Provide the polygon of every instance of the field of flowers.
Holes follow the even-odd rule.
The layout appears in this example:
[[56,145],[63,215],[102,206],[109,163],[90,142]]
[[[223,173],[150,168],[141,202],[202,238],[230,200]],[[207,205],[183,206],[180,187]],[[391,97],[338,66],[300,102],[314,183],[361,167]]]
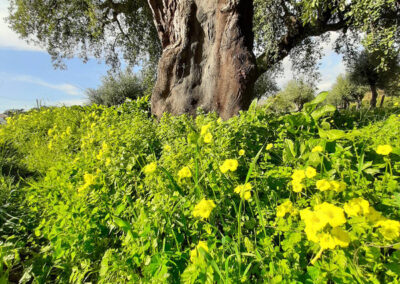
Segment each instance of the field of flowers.
[[144,99],[111,108],[97,106],[61,108],[45,108],[13,117],[0,130],[0,283],[119,283],[400,283],[400,108],[395,106],[373,111],[368,110],[339,112],[331,105],[320,106],[326,94],[321,94],[299,113],[275,115],[255,106],[228,121],[223,121],[213,114],[199,114],[196,118],[164,116],[161,122],[149,117],[148,100]]

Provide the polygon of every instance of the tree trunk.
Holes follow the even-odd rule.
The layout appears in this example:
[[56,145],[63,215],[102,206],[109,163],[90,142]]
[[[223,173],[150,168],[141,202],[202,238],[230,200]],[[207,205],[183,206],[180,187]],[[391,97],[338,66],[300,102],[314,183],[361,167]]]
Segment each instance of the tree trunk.
[[195,115],[198,107],[202,108],[205,112],[216,111],[223,119],[227,119],[237,114],[240,110],[248,108],[252,98],[254,84],[257,77],[257,70],[255,57],[252,51],[254,34],[252,30],[253,12],[253,4],[251,0],[220,0],[216,1],[200,0],[147,0],[152,10],[155,22],[162,45],[163,51],[158,67],[158,76],[151,100],[153,114],[160,118],[165,111],[175,115],[186,114]]
[[370,104],[371,107],[374,108],[376,107],[378,94],[377,92],[376,85],[374,84],[370,84],[371,94],[372,94]]
[[385,94],[383,94],[381,98],[380,105],[381,109],[383,106],[385,98]]

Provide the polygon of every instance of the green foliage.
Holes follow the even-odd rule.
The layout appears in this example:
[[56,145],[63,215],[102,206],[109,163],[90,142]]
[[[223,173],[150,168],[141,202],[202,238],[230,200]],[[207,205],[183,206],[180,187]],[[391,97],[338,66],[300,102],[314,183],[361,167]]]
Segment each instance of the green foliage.
[[371,53],[365,50],[364,50],[359,53],[357,53],[352,57],[348,61],[348,70],[350,78],[354,83],[361,85],[372,85],[382,89],[386,89],[393,81],[397,81],[400,74],[400,68],[399,59],[400,58],[396,57],[386,62],[386,70],[379,69],[380,61],[380,57],[378,52]]
[[102,78],[102,85],[96,89],[88,89],[86,93],[90,102],[95,104],[109,106],[118,105],[124,103],[128,99],[135,100],[140,97],[144,96],[144,94],[148,87],[145,85],[152,82],[145,82],[143,78],[136,75],[131,72],[130,69],[126,69],[124,72],[120,72],[116,74],[110,74]]
[[274,94],[279,91],[279,88],[275,80],[269,72],[266,72],[260,76],[256,82],[254,88],[254,97],[258,99],[262,99],[261,98],[270,96]]
[[315,89],[309,84],[303,80],[290,80],[286,85],[282,91],[277,94],[271,99],[269,103],[272,104],[275,109],[284,111],[288,111],[292,110],[297,111],[302,111],[304,104],[310,101],[314,98],[315,94]]
[[161,50],[151,12],[146,0],[124,1],[115,2],[94,0],[76,1],[65,0],[57,1],[30,1],[10,0],[10,14],[8,20],[12,29],[25,39],[39,43],[49,52],[56,66],[64,66],[63,62],[64,58],[70,58],[75,55],[80,57],[85,62],[92,56],[103,59],[116,70],[120,64],[119,55],[123,55],[124,60],[132,66],[149,56],[151,63],[158,59]]
[[[262,108],[254,108],[224,122],[214,114],[199,114],[196,118],[164,116],[159,122],[149,116],[146,98],[112,107],[96,106],[40,109],[15,116],[0,128],[0,144],[7,149],[0,158],[1,165],[24,168],[35,174],[21,176],[18,171],[11,175],[3,171],[0,177],[1,201],[6,200],[5,204],[13,204],[14,208],[1,207],[2,211],[18,218],[17,222],[5,215],[0,216],[16,226],[1,225],[0,244],[0,279],[26,283],[155,283],[241,283],[265,282],[272,283],[399,283],[399,233],[385,231],[385,222],[400,221],[399,201],[400,153],[400,111],[398,107],[371,111],[337,112],[332,105],[322,105],[328,93],[323,93],[310,102],[305,103],[301,112],[277,116]],[[315,242],[305,230],[309,223],[303,216],[306,208],[314,210],[325,202],[345,211],[345,223],[339,226],[350,238],[347,244],[321,250],[325,244],[322,233],[331,234],[331,225],[326,225]],[[380,221],[371,222],[369,214],[352,215],[345,205],[355,198],[362,198],[368,202],[368,210],[382,213]],[[316,174],[301,178],[301,171],[313,166]],[[328,180],[329,190],[321,191],[318,181]],[[382,154],[382,145],[391,145],[392,153]],[[294,192],[296,182],[303,185],[301,192]],[[335,183],[347,186],[339,191]]]
[[345,109],[349,107],[350,103],[354,102],[357,103],[357,109],[361,108],[363,99],[365,94],[369,89],[365,86],[359,85],[351,81],[348,75],[344,75],[340,74],[336,79],[336,81],[331,90],[327,98],[327,102],[332,104],[338,107]]

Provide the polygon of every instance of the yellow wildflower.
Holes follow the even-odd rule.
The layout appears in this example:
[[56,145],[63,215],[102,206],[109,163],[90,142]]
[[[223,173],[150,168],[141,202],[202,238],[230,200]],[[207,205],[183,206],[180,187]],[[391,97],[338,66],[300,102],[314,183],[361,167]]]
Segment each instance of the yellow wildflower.
[[393,150],[391,146],[389,145],[379,145],[376,150],[376,153],[381,155],[385,155],[385,156],[390,154],[392,151]]
[[305,222],[306,226],[306,228],[310,231],[316,232],[324,228],[328,222],[326,219],[316,213],[317,212],[312,211],[308,208],[307,208],[300,211],[300,215],[301,219]]
[[297,193],[301,192],[304,187],[299,180],[292,180],[291,184],[292,182],[292,185],[293,191]]
[[212,134],[208,132],[209,133],[205,134],[204,138],[204,142],[208,144],[209,143],[211,143],[213,138]]
[[293,210],[293,205],[291,201],[289,200],[288,200],[281,204],[282,205],[277,206],[277,214],[276,212],[277,217],[284,217],[287,213],[291,213]]
[[211,126],[211,123],[209,123],[207,124],[203,126],[202,126],[200,135],[203,136],[207,134]]
[[172,149],[170,145],[164,145],[163,149],[164,147],[164,151],[169,152],[172,150]]
[[339,227],[336,227],[331,230],[331,234],[336,244],[341,247],[348,247],[348,246],[350,242],[350,237],[347,231],[346,231]]
[[369,207],[369,211],[368,214],[366,214],[367,219],[372,223],[374,223],[378,221],[385,220],[385,219],[380,212],[375,210],[373,207]]
[[307,166],[305,173],[306,177],[310,179],[316,176],[317,173],[315,169],[314,168],[309,166],[308,168]]
[[251,191],[252,187],[250,183],[247,183],[243,185],[238,185],[234,190],[235,193],[239,194],[241,198],[245,200],[249,200],[251,197]]
[[331,185],[329,181],[325,179],[321,179],[323,180],[318,180],[316,183],[316,187],[321,191],[325,191],[331,189]]
[[147,165],[143,168],[143,172],[146,174],[151,174],[155,172],[157,167],[157,163],[155,162],[153,162]]
[[266,150],[268,150],[272,149],[274,145],[271,143],[270,143],[266,146]]
[[321,204],[314,207],[315,211],[317,215],[328,223],[333,227],[336,227],[346,223],[346,220],[343,209],[332,204],[325,202]]
[[224,161],[224,162],[220,167],[221,172],[224,173],[228,173],[226,172],[231,171],[233,172],[237,170],[238,165],[238,161],[234,159],[228,159]]
[[355,198],[351,200],[344,205],[344,209],[346,213],[349,217],[355,216],[359,216],[363,215],[368,214],[370,209],[368,201],[362,198]]
[[84,176],[84,185],[79,188],[78,191],[79,192],[80,192],[86,189],[90,186],[94,184],[95,184],[96,176],[88,173],[85,173]]
[[322,249],[334,249],[336,245],[336,244],[335,240],[331,234],[327,233],[321,233],[319,237],[319,245],[320,245]]
[[395,105],[393,106],[398,106],[400,104],[397,102],[393,104]]
[[245,150],[241,149],[240,151],[239,149],[239,155],[242,156],[245,154]]
[[330,188],[335,191],[339,193],[340,192],[344,191],[344,190],[346,187],[346,183],[337,181],[331,181],[329,182],[330,184]]
[[380,227],[379,231],[383,236],[386,239],[390,241],[391,241],[400,237],[400,222],[393,220],[383,220],[385,221],[381,221],[378,223],[381,228]]
[[304,170],[294,170],[293,174],[292,175],[292,179],[297,181],[301,181],[305,178],[306,174]]
[[180,170],[179,169],[178,175],[179,179],[185,178],[189,178],[193,176],[192,175],[191,171],[189,167],[186,166],[184,167]]
[[191,249],[190,256],[190,260],[193,262],[195,262],[200,258],[201,254],[199,250],[200,248],[207,252],[209,251],[207,244],[205,241],[199,241],[198,245],[192,250]]
[[212,211],[216,206],[214,202],[215,201],[203,199],[195,206],[192,215],[195,217],[199,217],[203,219],[208,219]]
[[322,152],[323,150],[322,146],[317,146],[313,148],[312,151],[313,153],[318,152]]

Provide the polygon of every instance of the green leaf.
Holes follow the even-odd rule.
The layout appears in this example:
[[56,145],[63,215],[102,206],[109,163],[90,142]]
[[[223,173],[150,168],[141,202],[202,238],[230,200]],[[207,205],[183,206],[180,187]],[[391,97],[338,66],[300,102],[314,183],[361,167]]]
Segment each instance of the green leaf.
[[327,92],[321,92],[315,99],[310,102],[305,104],[303,108],[306,113],[312,113],[318,105],[324,101],[329,93]]
[[317,120],[322,117],[329,114],[334,112],[336,111],[336,107],[328,104],[329,105],[324,105],[324,106],[315,110],[311,113],[311,117],[312,116],[314,120]]
[[346,136],[346,133],[342,130],[335,129],[329,130],[327,130],[319,129],[319,136],[322,138],[327,139],[331,141],[333,141],[339,139],[340,139]]
[[125,232],[129,232],[127,231],[131,230],[131,226],[128,222],[121,219],[117,217],[114,217],[114,221],[118,227],[119,227]]

